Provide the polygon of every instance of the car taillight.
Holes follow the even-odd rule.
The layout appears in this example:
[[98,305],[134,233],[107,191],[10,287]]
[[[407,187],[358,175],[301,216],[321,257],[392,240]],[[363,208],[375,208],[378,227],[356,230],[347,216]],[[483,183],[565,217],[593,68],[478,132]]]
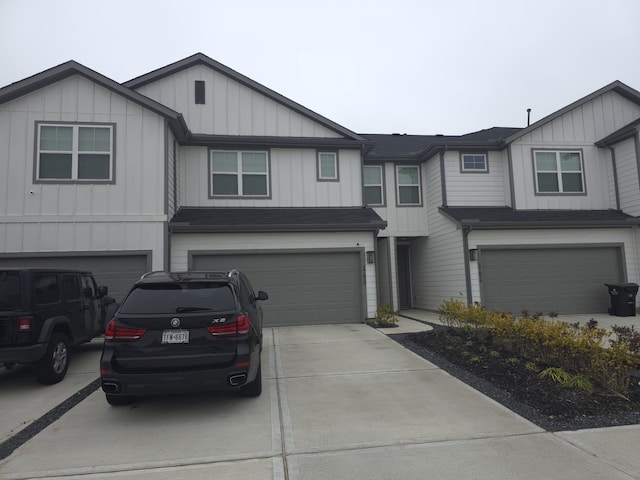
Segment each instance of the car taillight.
[[19,332],[26,332],[31,331],[32,327],[32,317],[21,317],[17,318],[17,328]]
[[115,341],[131,341],[136,340],[143,336],[147,331],[144,329],[140,329],[117,326],[113,318],[107,325],[105,329],[105,339]]
[[250,324],[250,320],[249,316],[243,315],[239,315],[237,318],[237,322],[226,324],[219,324],[208,326],[207,329],[210,334],[216,336],[241,335],[245,335],[249,332]]

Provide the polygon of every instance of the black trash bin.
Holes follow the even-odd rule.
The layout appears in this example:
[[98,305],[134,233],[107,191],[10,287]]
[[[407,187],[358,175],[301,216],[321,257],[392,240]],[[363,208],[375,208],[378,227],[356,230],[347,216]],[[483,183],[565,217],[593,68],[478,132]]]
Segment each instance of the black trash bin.
[[639,285],[635,283],[618,283],[616,284],[604,284],[608,287],[611,303],[611,308],[609,308],[609,314],[623,317],[636,315],[636,296],[638,292]]

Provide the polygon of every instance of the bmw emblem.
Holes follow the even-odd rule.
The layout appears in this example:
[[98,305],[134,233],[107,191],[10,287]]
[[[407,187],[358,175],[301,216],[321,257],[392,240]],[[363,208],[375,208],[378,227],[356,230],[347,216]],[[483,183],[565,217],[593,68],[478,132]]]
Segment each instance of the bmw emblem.
[[175,328],[179,327],[180,325],[180,319],[178,318],[172,318],[170,322],[171,326]]

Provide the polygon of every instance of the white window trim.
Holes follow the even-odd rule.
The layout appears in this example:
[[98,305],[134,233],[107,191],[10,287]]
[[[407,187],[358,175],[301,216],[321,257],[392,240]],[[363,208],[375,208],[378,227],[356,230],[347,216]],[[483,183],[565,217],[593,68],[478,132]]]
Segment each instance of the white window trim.
[[[532,151],[533,159],[534,175],[535,189],[536,195],[586,195],[586,187],[584,169],[583,152],[580,150],[553,150],[537,149]],[[544,153],[554,153],[556,158],[556,168],[555,172],[558,184],[558,191],[539,191],[538,173],[554,173],[553,171],[543,171],[539,172],[537,167],[536,154],[537,152]],[[580,161],[580,170],[572,171],[562,171],[560,165],[560,153],[573,153],[578,154]],[[571,191],[565,192],[562,177],[562,173],[580,173],[581,177],[582,189],[581,191]]]
[[[419,165],[397,165],[395,170],[396,178],[396,201],[398,206],[422,206],[422,197],[421,174],[421,170]],[[399,168],[416,168],[418,175],[418,179],[417,184],[400,184],[399,177]],[[400,200],[400,187],[418,187],[418,203],[402,203]]]
[[[114,174],[115,142],[115,124],[89,123],[67,123],[45,122],[36,122],[36,138],[34,182],[41,183],[113,183],[115,178]],[[72,158],[71,178],[40,178],[40,161],[42,153],[63,154],[71,154]],[[109,178],[83,179],[78,178],[79,160],[79,155],[83,153],[109,155]],[[72,150],[68,151],[54,150],[40,150],[42,127],[63,127],[72,128]],[[104,128],[109,130],[110,136],[110,151],[93,151],[87,152],[79,150],[79,128]]]
[[[210,151],[209,156],[209,179],[210,185],[209,192],[210,198],[270,198],[271,193],[270,184],[270,159],[269,152],[265,150],[227,150],[215,149]],[[242,175],[243,177],[242,166],[242,153],[264,153],[266,158],[266,169],[264,173],[260,172],[245,172],[249,175],[264,175],[266,179],[266,185],[267,193],[264,195],[245,195],[243,192]],[[226,194],[215,194],[213,190],[213,175],[216,174],[236,175],[238,194],[234,195]],[[237,172],[218,172],[214,171],[213,160],[213,156],[215,152],[220,153],[235,153],[237,158]]]
[[[334,151],[318,151],[317,156],[317,179],[320,181],[339,181],[338,158],[338,153]],[[321,159],[322,155],[333,155],[334,172],[334,176],[323,176],[321,166]]]
[[[461,172],[468,173],[486,173],[489,171],[488,164],[488,155],[484,153],[461,153]],[[481,157],[485,158],[484,159],[484,168],[465,168],[465,156]]]
[[[380,193],[381,203],[370,204],[368,203],[365,205],[376,206],[383,206],[386,204],[385,200],[384,177],[384,170],[382,165],[365,165],[363,169],[363,200],[364,198],[364,187],[380,187]],[[364,168],[376,168],[380,170],[380,184],[366,184],[364,180]]]

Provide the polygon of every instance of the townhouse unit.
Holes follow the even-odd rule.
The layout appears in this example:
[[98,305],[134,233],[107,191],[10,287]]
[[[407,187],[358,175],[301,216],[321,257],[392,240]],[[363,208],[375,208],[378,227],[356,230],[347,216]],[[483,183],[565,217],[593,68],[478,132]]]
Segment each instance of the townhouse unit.
[[463,136],[359,135],[199,53],[163,68],[121,84],[72,61],[0,89],[0,168],[6,173],[0,180],[0,266],[19,265],[89,267],[119,300],[142,273],[149,270],[243,270],[271,299],[264,306],[267,325],[313,324],[361,321],[374,316],[378,305],[434,309],[449,297],[514,310],[573,312],[607,311],[608,297],[604,282],[638,281],[637,251],[640,204],[638,129],[640,122],[640,93],[618,81],[526,128],[493,128]]

